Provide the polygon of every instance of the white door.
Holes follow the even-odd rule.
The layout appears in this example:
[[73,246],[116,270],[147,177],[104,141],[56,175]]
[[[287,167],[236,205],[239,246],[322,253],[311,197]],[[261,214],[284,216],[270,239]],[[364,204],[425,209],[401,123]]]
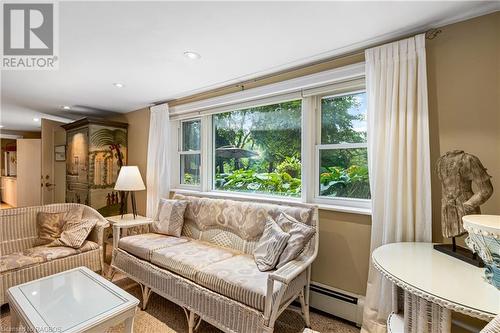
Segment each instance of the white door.
[[36,206],[41,204],[41,184],[40,180],[41,170],[41,139],[17,139],[17,207]]
[[63,123],[45,119],[41,119],[42,164],[41,169],[42,198],[43,204],[61,203],[65,203],[66,170],[65,153],[66,134],[65,131],[61,126]]

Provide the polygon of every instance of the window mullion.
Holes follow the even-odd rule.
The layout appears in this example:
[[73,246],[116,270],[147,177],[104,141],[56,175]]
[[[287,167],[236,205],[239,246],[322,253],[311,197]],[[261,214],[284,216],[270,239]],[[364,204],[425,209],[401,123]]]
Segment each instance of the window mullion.
[[211,126],[211,115],[201,117],[201,144],[200,142],[201,150],[201,168],[200,172],[201,176],[201,189],[205,192],[211,190],[211,185],[212,156],[211,139],[212,135]]
[[171,168],[170,181],[173,187],[175,188],[179,187],[180,183],[180,160],[181,156],[179,152],[180,151],[181,143],[180,144],[181,138],[180,132],[181,122],[177,120],[171,127],[171,138],[173,141],[173,147],[176,147],[176,149],[171,149],[170,153],[171,161],[174,161],[171,164]]
[[301,157],[301,161],[302,167],[301,171],[302,179],[301,178],[302,186],[302,193],[301,198],[303,202],[310,202],[314,197],[315,157],[314,159],[315,131],[315,125],[316,119],[315,115],[316,111],[316,98],[312,96],[303,98],[302,103],[302,128]]

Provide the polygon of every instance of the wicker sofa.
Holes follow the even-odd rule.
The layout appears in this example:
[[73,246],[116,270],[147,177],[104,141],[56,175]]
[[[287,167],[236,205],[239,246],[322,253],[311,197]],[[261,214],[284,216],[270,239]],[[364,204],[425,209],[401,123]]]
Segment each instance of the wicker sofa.
[[34,246],[37,236],[37,229],[36,218],[38,212],[46,212],[55,213],[68,211],[79,204],[56,204],[41,206],[6,209],[0,210],[0,305],[7,303],[6,290],[13,286],[50,275],[80,266],[85,266],[97,272],[102,271],[103,267],[103,253],[104,229],[110,225],[95,209],[84,205],[83,219],[97,219],[98,222],[80,249],[65,247]]
[[[258,332],[273,332],[275,320],[295,299],[299,298],[305,322],[309,327],[309,290],[311,265],[317,255],[318,241],[318,212],[316,207],[299,203],[292,206],[253,201],[236,201],[176,194],[174,198],[188,200],[182,233],[180,238],[156,234],[151,232],[120,238],[121,229],[142,224],[113,225],[114,244],[112,270],[121,272],[140,284],[143,296],[142,308],[145,308],[152,291],[183,307],[188,321],[189,333],[193,331],[203,319],[225,332],[253,333]],[[276,217],[283,212],[292,216],[300,222],[309,224],[317,229],[315,235],[298,258],[273,271],[259,272],[251,254],[263,232],[266,216]]]

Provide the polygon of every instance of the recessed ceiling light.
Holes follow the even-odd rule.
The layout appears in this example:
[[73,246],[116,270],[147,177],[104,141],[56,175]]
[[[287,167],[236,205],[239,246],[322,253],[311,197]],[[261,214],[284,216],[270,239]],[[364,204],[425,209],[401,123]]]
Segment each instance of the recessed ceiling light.
[[61,107],[63,108],[61,109],[65,110],[69,110],[72,108],[69,106],[65,105]]
[[193,60],[200,59],[201,57],[201,55],[195,52],[190,51],[186,51],[185,53],[184,51],[184,56],[188,58]]
[[35,118],[34,116],[33,121],[36,122],[40,121],[40,119],[36,117]]
[[113,83],[114,86],[118,88],[123,88],[124,86],[124,84],[120,83]]

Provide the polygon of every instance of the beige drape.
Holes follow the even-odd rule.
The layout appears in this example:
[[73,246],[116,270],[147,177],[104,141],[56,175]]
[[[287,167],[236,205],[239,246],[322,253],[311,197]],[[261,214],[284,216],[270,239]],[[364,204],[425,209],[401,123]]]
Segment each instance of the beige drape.
[[[365,54],[368,107],[368,151],[372,207],[371,251],[383,244],[406,241],[431,241],[431,202],[429,136],[427,90],[425,40],[425,34],[366,50]],[[370,265],[365,304],[362,331],[373,333],[386,332],[386,320],[392,308],[391,297],[392,285],[386,280]]]

